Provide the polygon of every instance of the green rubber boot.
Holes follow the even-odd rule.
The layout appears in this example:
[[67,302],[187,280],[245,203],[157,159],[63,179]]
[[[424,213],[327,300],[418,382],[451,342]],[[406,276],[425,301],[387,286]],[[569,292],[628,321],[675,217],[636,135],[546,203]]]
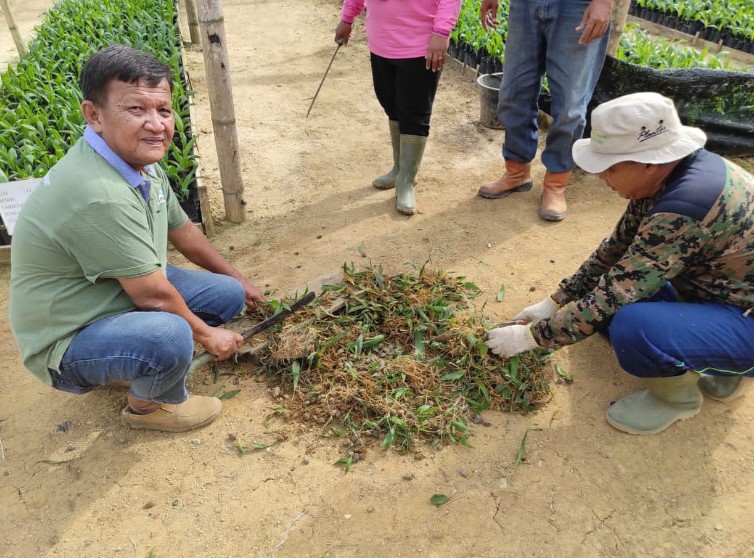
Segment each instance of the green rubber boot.
[[374,179],[373,186],[378,189],[390,189],[395,187],[395,182],[399,171],[400,153],[400,135],[399,122],[391,120],[389,122],[390,133],[393,155],[393,167],[389,172]]
[[701,409],[703,398],[698,385],[700,376],[697,372],[689,371],[679,376],[658,378],[645,378],[647,389],[631,394],[617,401],[608,408],[606,415],[607,422],[617,429],[630,434],[643,435],[654,434],[666,429],[676,421],[690,418],[698,414]]
[[744,395],[754,384],[754,378],[743,376],[714,376],[702,375],[699,386],[703,393],[712,399],[723,402],[732,401]]
[[401,213],[407,215],[412,215],[416,213],[415,191],[416,181],[416,176],[420,167],[427,140],[426,136],[406,135],[400,135],[400,156],[399,171],[395,182],[397,202],[396,203],[397,210]]

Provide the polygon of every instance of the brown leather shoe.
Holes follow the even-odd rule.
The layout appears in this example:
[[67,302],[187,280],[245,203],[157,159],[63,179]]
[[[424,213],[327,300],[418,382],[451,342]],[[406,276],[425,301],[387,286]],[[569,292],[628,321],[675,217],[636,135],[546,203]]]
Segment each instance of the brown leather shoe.
[[133,413],[128,405],[121,411],[121,420],[132,428],[156,430],[171,432],[182,432],[202,427],[214,421],[220,413],[222,408],[222,403],[218,398],[194,395],[190,395],[186,401],[180,404],[161,404],[157,410],[148,414],[141,415]]
[[565,198],[565,191],[571,172],[553,173],[547,171],[545,175],[543,190],[540,202],[539,216],[544,220],[553,221],[561,221],[566,217],[567,206]]
[[532,186],[532,182],[530,173],[531,163],[526,163],[510,160],[505,160],[506,173],[496,181],[486,183],[479,188],[478,195],[488,199],[499,199],[507,196],[515,192],[522,192],[531,190]]

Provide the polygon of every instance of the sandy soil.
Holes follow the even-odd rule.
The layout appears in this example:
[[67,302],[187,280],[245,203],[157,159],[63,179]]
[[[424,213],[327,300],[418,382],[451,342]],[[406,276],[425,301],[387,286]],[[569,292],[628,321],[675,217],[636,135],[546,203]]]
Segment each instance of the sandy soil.
[[[23,40],[28,41],[33,37],[33,27],[40,22],[42,14],[54,4],[53,0],[9,0],[9,5],[14,20]],[[10,34],[7,22],[0,9],[0,71],[4,71],[8,64],[18,59],[18,52]]]
[[[574,384],[553,384],[553,399],[542,411],[526,416],[486,412],[489,427],[476,427],[470,448],[454,446],[408,455],[373,448],[346,474],[332,463],[342,454],[339,441],[314,428],[267,417],[280,403],[249,366],[226,366],[218,382],[207,369],[192,377],[191,390],[207,394],[220,389],[240,389],[216,423],[199,431],[176,435],[130,431],[117,422],[124,392],[102,391],[78,397],[56,392],[35,381],[20,364],[6,318],[8,269],[2,271],[0,340],[4,357],[0,363],[0,509],[0,557],[384,556],[627,557],[734,557],[751,555],[754,490],[742,481],[752,473],[752,398],[726,405],[708,401],[699,416],[650,438],[631,437],[611,429],[602,417],[609,402],[636,389],[640,384],[620,370],[606,341],[596,338],[557,352],[554,360],[575,377]],[[338,18],[337,0],[225,0],[225,18],[249,217],[243,225],[222,224],[214,241],[223,253],[260,285],[282,292],[346,263],[371,261],[402,272],[407,262],[425,262],[463,274],[484,288],[485,311],[492,319],[508,319],[524,305],[540,300],[608,234],[624,203],[592,176],[578,175],[568,193],[570,212],[562,224],[545,223],[535,216],[541,186],[499,202],[475,197],[478,184],[501,173],[501,132],[479,126],[479,94],[471,78],[452,66],[442,78],[418,192],[419,214],[409,219],[395,213],[393,193],[371,189],[370,182],[389,162],[387,123],[372,93],[363,25],[358,23],[351,46],[341,50],[309,119],[305,111],[334,49],[331,35]],[[223,214],[200,51],[188,48],[188,66],[195,89],[204,180],[211,190],[217,219]],[[51,0],[13,2],[19,24],[28,28]],[[229,433],[244,443],[285,440],[266,450],[239,455],[228,443]],[[454,499],[438,510],[428,498],[439,491]],[[519,444],[527,430],[526,461],[513,466]],[[10,37],[0,33],[0,54],[12,52]],[[501,283],[507,288],[504,302],[494,301]],[[537,163],[534,176],[540,181],[544,169]],[[358,253],[363,242],[369,260]]]

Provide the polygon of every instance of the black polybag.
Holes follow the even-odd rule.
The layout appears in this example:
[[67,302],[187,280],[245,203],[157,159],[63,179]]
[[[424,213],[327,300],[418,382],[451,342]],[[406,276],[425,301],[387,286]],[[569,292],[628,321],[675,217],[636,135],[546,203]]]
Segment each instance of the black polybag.
[[645,91],[653,91],[673,99],[684,125],[701,128],[708,136],[706,148],[720,155],[731,157],[754,156],[754,74],[750,73],[707,69],[677,69],[657,70],[625,62],[608,56],[589,105],[589,113],[599,104],[627,94]]

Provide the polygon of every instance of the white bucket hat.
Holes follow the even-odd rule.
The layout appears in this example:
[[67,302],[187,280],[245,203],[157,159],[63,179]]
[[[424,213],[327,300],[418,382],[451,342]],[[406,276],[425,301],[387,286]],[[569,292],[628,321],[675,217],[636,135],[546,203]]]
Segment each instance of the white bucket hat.
[[591,116],[591,138],[576,141],[572,149],[573,158],[577,165],[589,173],[600,173],[616,163],[627,161],[654,164],[668,163],[679,160],[704,146],[707,138],[701,129],[682,125],[672,100],[657,93],[643,92],[623,96],[604,103],[594,109]]

